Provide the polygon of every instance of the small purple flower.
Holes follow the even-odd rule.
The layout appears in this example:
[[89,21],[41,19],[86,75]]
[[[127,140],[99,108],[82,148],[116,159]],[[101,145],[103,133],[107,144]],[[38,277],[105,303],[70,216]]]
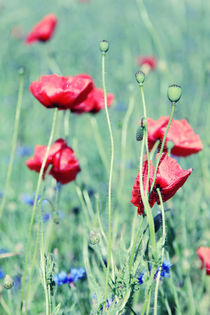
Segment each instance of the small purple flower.
[[[108,310],[113,302],[114,298],[113,297],[111,298],[106,300],[106,309]],[[101,312],[103,309],[103,304],[100,309]]]
[[[168,278],[170,275],[170,269],[172,265],[169,260],[165,260],[162,264],[161,272],[160,275],[160,279],[163,278]],[[159,271],[159,266],[154,276],[154,279],[156,279]]]
[[50,213],[46,213],[42,215],[43,221],[45,223],[49,221],[50,217]]
[[68,274],[64,271],[63,271],[59,273],[54,275],[53,279],[55,283],[59,286],[66,283],[70,283],[69,284],[77,282],[80,279],[84,278],[86,276],[86,272],[84,268],[73,268],[69,271],[71,272]]
[[70,271],[69,277],[69,281],[70,283],[74,282],[74,283],[78,281],[80,279],[84,278],[86,275],[86,270],[83,268],[71,268]]
[[0,279],[3,279],[5,276],[5,274],[3,270],[1,268],[0,271]]
[[59,286],[68,282],[68,276],[66,272],[65,271],[61,271],[60,273],[54,275],[53,279],[55,283]]
[[138,279],[138,283],[141,284],[143,284],[143,280],[144,272],[140,273],[139,277],[136,279]]

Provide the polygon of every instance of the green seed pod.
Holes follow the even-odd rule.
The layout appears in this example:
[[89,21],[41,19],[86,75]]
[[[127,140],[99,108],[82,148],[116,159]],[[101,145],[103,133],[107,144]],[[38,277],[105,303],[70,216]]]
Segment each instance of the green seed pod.
[[168,93],[167,91],[168,99],[173,103],[175,103],[179,101],[181,97],[182,91],[181,87],[179,85],[173,84],[174,85],[170,85],[168,88]]
[[89,237],[89,242],[91,245],[95,245],[99,243],[100,242],[100,238],[99,234],[98,234],[93,231],[91,231]]
[[101,52],[106,53],[109,49],[109,42],[107,40],[104,40],[100,41],[99,47]]
[[143,71],[138,71],[138,73],[137,71],[135,75],[137,83],[140,83],[138,84],[142,85],[145,79],[145,75]]
[[137,130],[136,133],[136,140],[138,141],[142,141],[144,134],[144,126],[142,125],[140,125]]
[[12,278],[8,275],[6,275],[4,279],[4,283],[3,284],[4,288],[9,289],[10,289],[14,286],[14,282]]

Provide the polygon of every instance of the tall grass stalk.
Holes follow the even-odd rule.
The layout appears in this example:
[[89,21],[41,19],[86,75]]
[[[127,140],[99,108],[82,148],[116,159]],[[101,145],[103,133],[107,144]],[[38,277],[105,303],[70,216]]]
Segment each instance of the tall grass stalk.
[[14,131],[12,141],[12,146],[10,155],[10,159],[7,173],[6,182],[5,184],[3,197],[0,206],[0,218],[2,217],[4,209],[7,199],[8,191],[10,183],[10,180],[12,172],[14,159],[16,146],[18,134],[19,124],[21,109],[23,95],[24,85],[24,70],[22,69],[20,69],[19,74],[19,89],[17,103],[16,110],[14,127]]
[[[24,270],[22,283],[21,292],[21,303],[20,308],[21,306],[21,313],[22,311],[24,296],[26,278],[28,263],[30,248],[31,244],[32,232],[37,206],[38,198],[41,185],[41,183],[47,159],[53,139],[55,130],[57,114],[58,112],[58,108],[55,108],[52,123],[51,131],[46,151],[39,175],[36,190],[33,208],[30,222],[27,240],[25,255]],[[24,311],[27,313],[27,310]],[[29,287],[28,290],[30,289]]]

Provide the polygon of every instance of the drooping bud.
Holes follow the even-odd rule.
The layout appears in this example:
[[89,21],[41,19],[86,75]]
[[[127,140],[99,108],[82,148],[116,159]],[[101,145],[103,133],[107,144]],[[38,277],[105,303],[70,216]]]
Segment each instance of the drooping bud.
[[135,75],[137,83],[140,83],[138,84],[142,85],[145,79],[145,75],[143,71],[138,71],[138,73],[137,71]]
[[179,101],[181,97],[182,91],[181,87],[179,85],[173,84],[174,85],[170,85],[168,88],[168,93],[167,91],[168,99],[173,103],[175,103]]
[[136,140],[138,141],[142,141],[144,134],[144,126],[142,126],[140,125],[137,130],[136,133]]
[[54,213],[56,214],[53,213],[53,214],[52,218],[53,216],[53,221],[55,224],[59,224],[60,222],[60,217],[58,213]]
[[91,231],[89,237],[89,242],[91,245],[95,245],[99,243],[100,242],[100,238],[99,234],[94,232],[95,231]]
[[107,40],[103,40],[101,41],[100,42],[99,47],[101,52],[104,53],[106,53],[109,49],[109,42]]
[[9,289],[10,289],[14,286],[14,282],[12,278],[7,274],[4,279],[4,283],[3,284],[4,288]]

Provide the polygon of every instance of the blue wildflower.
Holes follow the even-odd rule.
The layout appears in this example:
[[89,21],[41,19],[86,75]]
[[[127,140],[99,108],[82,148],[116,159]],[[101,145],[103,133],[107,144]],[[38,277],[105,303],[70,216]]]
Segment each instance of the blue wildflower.
[[136,279],[138,279],[138,283],[141,284],[143,284],[143,280],[144,272],[140,273],[139,277]]
[[50,213],[46,213],[44,214],[43,214],[42,218],[44,223],[48,222],[50,218]]
[[68,282],[68,276],[66,272],[65,271],[61,271],[60,273],[54,275],[53,279],[55,283],[59,286]]
[[70,283],[73,282],[75,283],[76,282],[80,279],[84,278],[86,275],[86,270],[83,268],[71,268],[70,271],[69,277],[69,281]]
[[[165,260],[162,264],[161,272],[160,275],[160,279],[163,278],[168,278],[170,275],[170,268],[172,265],[169,260]],[[154,279],[156,279],[159,271],[159,266],[154,276]]]
[[3,270],[1,268],[0,271],[0,279],[3,279],[5,276],[5,274]]

